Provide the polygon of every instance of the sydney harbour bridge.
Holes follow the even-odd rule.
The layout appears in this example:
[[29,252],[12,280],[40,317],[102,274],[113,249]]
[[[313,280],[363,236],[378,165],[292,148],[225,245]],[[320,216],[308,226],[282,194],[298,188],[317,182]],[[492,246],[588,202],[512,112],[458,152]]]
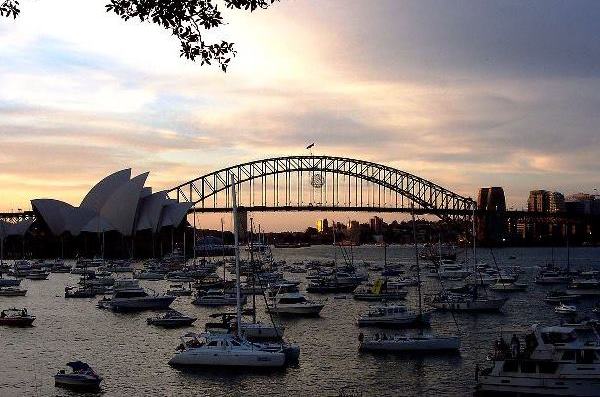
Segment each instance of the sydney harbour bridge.
[[[500,214],[486,209],[478,209],[475,200],[456,193],[429,180],[389,166],[368,161],[342,157],[315,155],[300,155],[270,158],[243,163],[218,170],[185,182],[168,190],[168,198],[182,202],[193,203],[189,213],[228,212],[232,210],[232,187],[235,182],[240,210],[248,212],[307,211],[374,212],[414,212],[420,215],[427,214],[436,216],[454,226],[462,225],[467,233],[474,216],[480,218],[499,217],[504,221],[540,219],[561,223],[577,221],[564,214],[533,213],[525,211],[504,211]],[[0,214],[0,220],[15,223],[35,216],[31,210]]]

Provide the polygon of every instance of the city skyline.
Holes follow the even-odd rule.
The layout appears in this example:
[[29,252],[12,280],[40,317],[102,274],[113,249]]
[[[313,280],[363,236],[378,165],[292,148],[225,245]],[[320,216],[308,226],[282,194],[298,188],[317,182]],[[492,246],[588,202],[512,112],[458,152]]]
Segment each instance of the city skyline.
[[[167,33],[149,24],[127,23],[104,11],[103,2],[65,0],[48,3],[24,2],[21,17],[0,24],[0,134],[4,146],[0,158],[0,209],[30,209],[29,199],[51,197],[77,204],[92,181],[117,170],[132,167],[135,173],[150,171],[149,185],[165,189],[227,165],[278,155],[306,154],[305,145],[316,141],[315,153],[362,158],[404,170],[475,199],[481,186],[504,186],[508,207],[525,207],[529,191],[537,188],[566,193],[592,192],[600,183],[596,150],[598,142],[598,48],[600,8],[594,2],[558,3],[548,8],[541,2],[470,3],[378,2],[377,8],[358,1],[319,4],[285,1],[250,16],[238,12],[226,11],[230,24],[217,33],[237,43],[239,51],[227,74],[180,59],[178,45]],[[308,223],[292,212],[284,216],[256,215],[274,229]],[[63,12],[68,8],[82,15],[76,21]],[[221,216],[201,216],[213,227]]]

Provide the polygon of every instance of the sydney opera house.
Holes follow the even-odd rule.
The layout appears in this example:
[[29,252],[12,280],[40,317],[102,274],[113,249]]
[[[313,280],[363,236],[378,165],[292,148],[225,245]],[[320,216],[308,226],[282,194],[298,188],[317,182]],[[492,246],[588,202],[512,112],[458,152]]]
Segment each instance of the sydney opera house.
[[132,178],[131,169],[125,169],[107,176],[90,189],[78,206],[53,199],[31,199],[32,208],[35,215],[35,221],[12,226],[12,231],[22,233],[28,232],[32,240],[58,241],[68,240],[70,250],[76,254],[89,255],[91,251],[98,250],[101,235],[108,251],[112,250],[113,254],[121,256],[128,253],[132,256],[137,244],[142,249],[154,251],[155,240],[167,231],[171,234],[185,223],[186,215],[192,204],[178,202],[167,197],[166,191],[152,192],[152,188],[144,186],[149,173],[143,173]]

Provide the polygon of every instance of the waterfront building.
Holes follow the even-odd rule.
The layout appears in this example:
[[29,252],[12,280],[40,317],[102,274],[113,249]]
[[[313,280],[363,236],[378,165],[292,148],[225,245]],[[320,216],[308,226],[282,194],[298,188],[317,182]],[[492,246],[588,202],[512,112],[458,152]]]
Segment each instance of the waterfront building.
[[553,213],[565,211],[565,199],[562,193],[543,190],[534,190],[530,192],[528,200],[528,211],[533,212],[546,212]]
[[327,219],[318,219],[316,223],[316,228],[319,233],[324,233],[328,232],[329,228],[328,221]]
[[370,230],[375,234],[381,234],[383,229],[383,225],[384,225],[383,219],[377,216],[374,216],[374,217],[370,219]]

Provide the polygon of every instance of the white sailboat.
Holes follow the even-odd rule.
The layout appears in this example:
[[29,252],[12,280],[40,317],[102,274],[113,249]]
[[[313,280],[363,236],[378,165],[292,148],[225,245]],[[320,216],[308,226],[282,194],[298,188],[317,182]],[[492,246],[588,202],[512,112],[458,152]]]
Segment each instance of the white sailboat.
[[257,367],[276,368],[284,366],[286,362],[286,356],[282,348],[270,349],[264,348],[245,339],[242,334],[240,276],[240,262],[238,233],[239,229],[237,213],[236,184],[235,179],[232,175],[232,192],[234,227],[236,274],[236,287],[237,305],[236,328],[235,333],[215,334],[209,332],[201,334],[190,333],[183,336],[178,350],[169,362],[170,365],[179,366],[205,366],[244,367]]

